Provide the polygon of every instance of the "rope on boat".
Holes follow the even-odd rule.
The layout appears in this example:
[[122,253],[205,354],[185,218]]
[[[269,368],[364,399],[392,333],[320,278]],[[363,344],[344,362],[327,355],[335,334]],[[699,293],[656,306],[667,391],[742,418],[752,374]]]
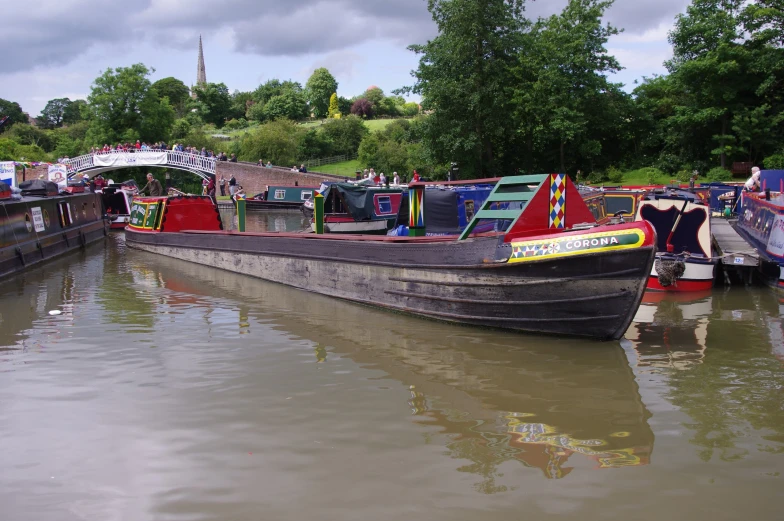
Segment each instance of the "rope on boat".
[[655,262],[655,266],[658,277],[659,284],[663,287],[668,287],[672,285],[677,285],[677,281],[684,275],[685,269],[685,263],[681,260],[662,260],[658,257]]

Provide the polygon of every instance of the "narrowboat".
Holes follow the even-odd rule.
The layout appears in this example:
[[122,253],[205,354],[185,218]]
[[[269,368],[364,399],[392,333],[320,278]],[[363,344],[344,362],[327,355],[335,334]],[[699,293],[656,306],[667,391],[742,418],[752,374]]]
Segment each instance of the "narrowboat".
[[246,208],[256,210],[265,210],[269,209],[280,210],[292,209],[299,210],[305,202],[310,200],[319,187],[317,186],[303,186],[295,185],[291,186],[275,185],[268,185],[264,191],[246,199]]
[[674,292],[702,292],[712,289],[714,280],[714,272],[717,261],[714,257],[712,247],[709,207],[702,203],[702,199],[690,192],[669,190],[665,192],[654,192],[638,203],[636,221],[649,221],[656,228],[658,253],[648,283],[648,290]]
[[0,278],[19,272],[65,253],[78,249],[103,238],[108,232],[108,222],[104,217],[100,195],[84,191],[84,187],[68,187],[72,193],[59,191],[58,185],[41,179],[19,183],[20,194],[12,194],[10,187],[4,183],[0,183],[0,231],[2,238],[0,244]]
[[[337,234],[369,234],[384,235],[395,226],[405,187],[397,186],[367,186],[359,184],[345,183],[335,183],[327,186],[321,194],[324,198],[324,229],[326,233]],[[315,222],[311,226],[315,232]],[[308,209],[312,210],[312,206],[308,205]]]
[[[754,192],[742,191],[738,205],[738,219],[734,227],[739,234],[757,250],[763,263],[760,270],[767,285],[784,291],[784,189],[784,170],[762,170],[760,178],[763,188],[763,192]],[[771,187],[778,189],[778,191],[771,191]]]
[[131,180],[120,184],[115,183],[111,183],[107,186],[97,191],[101,196],[103,206],[110,221],[110,229],[115,230],[123,230],[127,225],[129,221],[131,208],[131,202],[134,196],[138,191],[138,187],[135,182]]
[[[252,233],[224,231],[214,200],[200,196],[135,198],[125,241],[129,247],[235,272],[348,301],[458,324],[500,328],[523,332],[587,337],[594,339],[619,339],[625,332],[639,306],[655,256],[656,232],[647,221],[598,226],[567,175],[547,175],[503,177],[460,236],[427,237],[422,202],[425,186],[408,187],[412,236],[405,237],[288,233]],[[471,234],[482,219],[510,219],[512,223],[505,232]],[[492,210],[489,205],[498,202],[519,202],[522,209]]]

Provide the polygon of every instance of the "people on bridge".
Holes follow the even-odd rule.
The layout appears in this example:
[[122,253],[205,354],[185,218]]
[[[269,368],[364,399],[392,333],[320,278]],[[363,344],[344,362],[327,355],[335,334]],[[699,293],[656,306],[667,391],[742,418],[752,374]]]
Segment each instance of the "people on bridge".
[[236,163],[237,161],[236,155],[233,152],[229,161],[230,162]]
[[148,190],[150,196],[159,196],[163,195],[163,188],[160,182],[154,178],[152,173],[147,173],[147,183],[138,193],[142,194]]
[[307,169],[304,164],[301,164],[300,169],[299,167],[299,172],[302,173],[306,173],[308,172]]

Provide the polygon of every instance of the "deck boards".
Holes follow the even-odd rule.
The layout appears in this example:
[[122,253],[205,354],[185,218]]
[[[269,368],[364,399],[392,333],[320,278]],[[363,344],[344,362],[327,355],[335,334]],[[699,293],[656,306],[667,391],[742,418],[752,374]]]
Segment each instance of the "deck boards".
[[760,261],[758,252],[744,239],[736,232],[728,219],[717,217],[711,217],[711,222],[712,238],[714,246],[722,260],[722,264],[736,266],[758,266]]

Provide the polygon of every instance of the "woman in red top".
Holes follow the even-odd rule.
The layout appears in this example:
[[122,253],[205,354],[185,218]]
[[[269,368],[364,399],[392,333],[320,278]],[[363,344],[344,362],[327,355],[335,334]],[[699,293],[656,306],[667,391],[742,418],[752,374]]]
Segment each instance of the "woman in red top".
[[413,173],[412,182],[418,182],[420,181],[420,177],[416,170],[414,170]]

